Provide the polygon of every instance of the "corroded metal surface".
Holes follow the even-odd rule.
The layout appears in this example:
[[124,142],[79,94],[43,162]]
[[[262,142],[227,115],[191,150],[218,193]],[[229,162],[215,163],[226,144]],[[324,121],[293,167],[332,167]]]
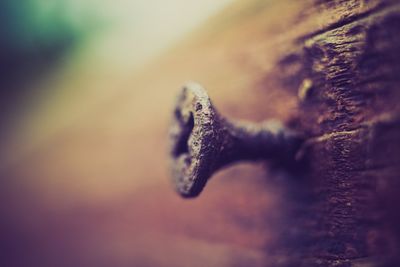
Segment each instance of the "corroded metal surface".
[[293,160],[295,152],[301,142],[301,138],[292,131],[283,126],[280,122],[273,120],[258,124],[243,122],[232,122],[220,116],[213,106],[207,93],[199,84],[189,82],[182,90],[178,98],[170,131],[172,166],[172,174],[177,192],[184,197],[195,197],[201,192],[208,180],[215,171],[233,162],[241,160],[250,160],[267,159],[282,163],[287,163]]

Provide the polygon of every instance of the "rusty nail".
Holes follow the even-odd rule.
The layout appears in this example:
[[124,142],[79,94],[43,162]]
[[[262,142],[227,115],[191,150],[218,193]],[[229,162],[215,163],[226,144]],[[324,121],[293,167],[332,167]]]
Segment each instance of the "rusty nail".
[[300,136],[277,121],[268,121],[261,123],[233,122],[221,116],[213,106],[207,93],[200,84],[188,83],[179,94],[170,131],[172,170],[173,181],[177,191],[181,196],[189,198],[198,196],[213,173],[231,163],[242,160],[256,160],[265,159],[282,163],[294,160],[294,156],[301,143]]

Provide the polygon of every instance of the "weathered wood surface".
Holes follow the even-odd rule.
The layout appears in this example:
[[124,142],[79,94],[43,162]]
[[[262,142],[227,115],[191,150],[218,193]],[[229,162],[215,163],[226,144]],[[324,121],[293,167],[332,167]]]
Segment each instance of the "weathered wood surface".
[[[282,1],[267,7],[264,15],[281,33],[269,32],[265,38],[251,44],[248,54],[244,44],[242,60],[253,68],[253,83],[247,94],[257,94],[259,104],[268,103],[267,111],[284,118],[309,137],[298,156],[304,158],[305,169],[302,174],[296,173],[291,178],[301,180],[298,182],[287,181],[278,186],[284,191],[281,204],[275,207],[281,211],[275,227],[278,232],[277,239],[266,247],[272,266],[392,266],[398,265],[399,231],[396,203],[397,195],[400,191],[398,174],[400,170],[399,80],[400,70],[400,7],[397,1],[313,1],[289,8],[289,3]],[[280,19],[273,16],[278,9],[287,10],[293,10]],[[278,114],[284,105],[286,114]],[[257,73],[264,77],[257,80]]]
[[[399,241],[397,219],[393,199],[397,198],[399,187],[398,178],[400,154],[399,110],[400,39],[398,35],[400,27],[399,7],[393,3],[381,1],[372,8],[338,21],[299,39],[299,49],[282,60],[279,66],[285,69],[300,65],[299,72],[283,77],[282,80],[293,81],[302,77],[302,81],[299,85],[299,128],[308,132],[310,137],[303,148],[307,161],[310,165],[303,178],[306,185],[307,198],[303,203],[303,214],[295,220],[301,234],[292,238],[301,240],[305,243],[295,243],[294,250],[301,251],[297,260],[307,266],[395,266],[398,261]],[[347,4],[338,2],[337,12],[343,13],[339,7]],[[285,86],[293,90],[297,86]],[[323,8],[330,9],[329,4]]]
[[[266,245],[266,251],[272,266],[396,266],[399,248],[398,217],[395,204],[399,190],[400,133],[399,128],[400,96],[399,85],[400,63],[400,7],[398,1],[310,1],[293,4],[288,1],[270,2],[251,24],[248,19],[241,25],[236,25],[235,31],[257,24],[257,29],[263,28],[265,35],[261,37],[253,32],[245,37],[246,41],[232,54],[241,59],[241,76],[248,76],[246,94],[257,99],[252,104],[254,114],[247,115],[253,118],[276,116],[287,121],[307,135],[308,139],[299,155],[304,158],[305,170],[276,185],[274,181],[267,186],[281,190],[280,201],[275,208],[269,211],[276,220],[271,226],[277,233],[273,242]],[[237,41],[233,33],[230,42]],[[233,85],[231,91],[241,91]],[[243,116],[243,110],[239,110],[237,116]],[[271,177],[278,175],[272,171]]]

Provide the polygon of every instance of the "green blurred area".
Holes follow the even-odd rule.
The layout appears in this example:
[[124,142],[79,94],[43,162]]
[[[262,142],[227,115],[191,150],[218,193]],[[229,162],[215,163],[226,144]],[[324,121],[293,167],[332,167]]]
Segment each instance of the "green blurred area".
[[79,14],[75,14],[68,1],[62,0],[25,0],[21,1],[7,0],[0,1],[0,33],[2,54],[10,54],[10,52],[17,53],[26,54],[38,52],[44,52],[56,49],[54,52],[63,53],[73,44],[77,42],[85,36],[90,18],[79,18]]
[[6,122],[14,122],[16,117],[36,96],[37,88],[36,84],[56,71],[70,58],[73,51],[89,37],[96,24],[95,12],[91,8],[87,1],[69,0],[1,0],[0,5],[0,121],[4,126]]

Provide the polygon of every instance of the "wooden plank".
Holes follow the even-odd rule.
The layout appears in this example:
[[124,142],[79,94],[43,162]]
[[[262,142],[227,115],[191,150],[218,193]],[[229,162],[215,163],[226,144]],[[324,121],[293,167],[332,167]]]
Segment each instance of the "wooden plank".
[[[394,212],[393,201],[398,201],[399,173],[399,103],[400,41],[398,34],[400,27],[400,10],[398,5],[390,5],[386,3],[359,15],[351,16],[300,39],[300,49],[280,60],[280,67],[285,70],[292,69],[295,64],[301,66],[291,76],[287,70],[281,79],[287,90],[295,90],[295,83],[299,84],[299,108],[298,127],[313,137],[307,141],[306,162],[310,164],[303,178],[309,189],[302,201],[304,206],[308,206],[301,216],[293,216],[293,211],[288,215],[303,233],[287,244],[295,244],[292,249],[300,249],[300,256],[294,261],[303,266],[377,266],[383,264],[389,266],[398,263],[398,256],[393,252],[399,249],[399,227],[393,222],[398,220]],[[289,200],[287,206],[294,204]]]

